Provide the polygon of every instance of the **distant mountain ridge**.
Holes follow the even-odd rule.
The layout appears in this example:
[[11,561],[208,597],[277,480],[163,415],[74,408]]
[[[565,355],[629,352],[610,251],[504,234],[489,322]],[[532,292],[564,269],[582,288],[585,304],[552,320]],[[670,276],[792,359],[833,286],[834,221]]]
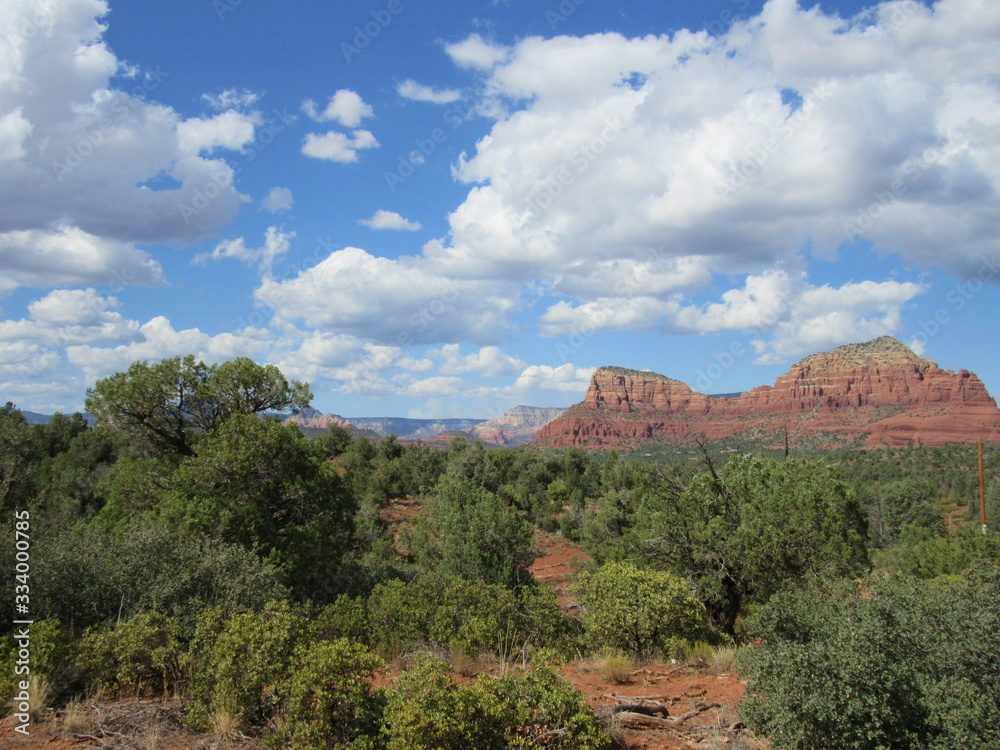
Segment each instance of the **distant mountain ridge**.
[[282,421],[287,424],[296,424],[304,428],[325,429],[331,424],[352,427],[362,434],[368,432],[380,437],[392,433],[402,440],[412,441],[429,439],[444,432],[455,430],[466,431],[487,420],[479,419],[425,419],[394,417],[345,417],[335,414],[323,413],[308,406],[297,414],[283,417]]
[[601,367],[594,373],[583,402],[571,407],[564,416],[546,425],[538,434],[538,446],[605,448],[625,447],[649,441],[688,442],[700,437],[712,439],[736,437],[780,446],[787,431],[791,444],[819,448],[894,446],[974,441],[979,438],[1000,443],[1000,410],[980,379],[973,372],[941,370],[936,363],[922,358],[893,337],[886,336],[865,343],[844,345],[830,352],[814,354],[797,363],[772,386],[761,386],[735,397],[712,397],[696,392],[682,382],[660,374],[617,367]]
[[561,408],[534,407],[521,405],[512,408],[499,417],[484,422],[471,428],[470,433],[473,437],[495,445],[514,446],[530,443],[534,440],[538,431],[547,424],[565,413],[567,409]]

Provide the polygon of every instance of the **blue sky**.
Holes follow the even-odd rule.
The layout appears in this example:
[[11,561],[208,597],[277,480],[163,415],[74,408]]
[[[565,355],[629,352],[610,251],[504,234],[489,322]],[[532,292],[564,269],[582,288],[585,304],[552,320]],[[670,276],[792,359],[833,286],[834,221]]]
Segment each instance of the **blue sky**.
[[2,398],[34,411],[81,409],[87,386],[133,362],[191,353],[211,362],[246,355],[313,384],[316,408],[349,416],[492,417],[517,404],[563,406],[580,401],[593,368],[607,364],[655,370],[712,394],[767,384],[807,354],[890,333],[945,368],[975,370],[995,394],[1000,387],[995,321],[1000,317],[1000,6],[980,0],[832,2],[800,6],[792,0],[718,0],[696,3],[500,0],[466,3],[191,0],[170,4],[127,0],[8,0],[0,20],[0,375]]

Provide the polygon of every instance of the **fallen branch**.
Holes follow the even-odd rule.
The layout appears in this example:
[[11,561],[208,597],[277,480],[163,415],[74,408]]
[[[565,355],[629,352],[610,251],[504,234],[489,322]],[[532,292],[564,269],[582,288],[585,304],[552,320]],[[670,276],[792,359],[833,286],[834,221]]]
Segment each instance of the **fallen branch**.
[[631,703],[629,704],[622,704],[610,707],[609,712],[611,714],[633,713],[651,716],[655,716],[662,713],[665,717],[670,715],[665,705],[648,705],[641,703]]
[[[642,726],[652,728],[671,728],[679,726],[691,718],[711,709],[721,707],[718,703],[698,705],[689,711],[674,717],[669,716],[661,717],[655,715],[658,711],[653,711],[650,707],[638,705],[627,705],[611,707],[605,712],[610,716],[617,716],[618,720],[623,724],[634,726]],[[661,706],[662,712],[666,714],[666,706]]]
[[628,696],[613,694],[609,694],[608,697],[620,702],[644,702],[651,701],[672,702],[676,702],[680,699],[664,695],[632,696]]

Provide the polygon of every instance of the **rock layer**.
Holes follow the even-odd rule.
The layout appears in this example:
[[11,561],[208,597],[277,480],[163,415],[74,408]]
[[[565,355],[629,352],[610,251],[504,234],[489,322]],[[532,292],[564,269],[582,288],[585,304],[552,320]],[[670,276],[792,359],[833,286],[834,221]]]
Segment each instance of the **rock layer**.
[[563,417],[547,424],[538,434],[538,444],[562,447],[573,445],[594,448],[626,447],[638,441],[657,439],[669,442],[684,442],[703,437],[710,440],[734,436],[776,444],[783,441],[786,431],[793,445],[824,448],[855,446],[933,445],[982,439],[1000,443],[1000,411],[979,377],[965,370],[951,372],[920,356],[892,337],[884,337],[862,344],[853,344],[802,359],[771,386],[762,386],[736,397],[711,397],[695,391],[682,382],[655,373],[607,366],[595,371],[583,402],[570,408]]
[[531,442],[543,426],[565,413],[566,409],[525,406],[514,407],[498,417],[475,426],[470,431],[472,437],[492,444],[506,446],[516,446]]

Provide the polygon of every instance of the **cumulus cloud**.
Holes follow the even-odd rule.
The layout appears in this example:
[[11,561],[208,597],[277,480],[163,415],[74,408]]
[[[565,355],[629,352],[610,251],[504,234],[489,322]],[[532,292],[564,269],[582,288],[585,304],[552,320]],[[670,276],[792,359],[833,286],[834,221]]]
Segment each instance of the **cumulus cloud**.
[[[542,332],[559,336],[584,322],[611,329],[665,326],[678,333],[723,329],[743,314],[767,316],[767,285],[781,280],[779,259],[795,258],[808,244],[816,256],[834,257],[842,243],[861,237],[915,265],[942,266],[960,277],[974,272],[994,248],[1000,225],[996,204],[1000,181],[1000,86],[988,69],[1000,67],[1000,49],[994,44],[1000,8],[969,0],[941,0],[932,9],[915,2],[887,2],[855,18],[842,19],[817,7],[804,11],[792,0],[771,0],[760,15],[734,24],[722,36],[688,32],[631,39],[611,33],[582,37],[528,38],[505,50],[473,37],[447,48],[457,65],[487,71],[479,101],[495,101],[493,129],[456,168],[456,176],[471,185],[465,200],[449,215],[449,237],[423,250],[436,272],[456,277],[505,279],[517,284],[542,283],[568,298],[547,309],[539,321]],[[869,307],[840,313],[859,327],[852,337],[892,327],[901,302],[881,314],[876,289],[895,289],[906,299],[915,288],[872,280],[872,288],[857,287]],[[693,311],[687,297],[724,273],[747,277],[761,289],[733,290],[714,307]],[[823,339],[772,327],[770,332],[802,343]],[[800,289],[792,303],[807,305],[813,296]],[[768,352],[791,352],[776,342]]]
[[301,319],[309,326],[326,330],[334,330],[386,343],[403,345],[468,340],[488,345],[501,338],[511,328],[506,315],[517,304],[508,286],[485,280],[454,280],[438,274],[419,258],[405,257],[395,260],[374,256],[359,248],[349,247],[334,252],[315,266],[288,280],[265,279],[254,294],[258,302],[276,311],[279,316],[290,320]]
[[406,219],[398,213],[380,209],[369,219],[360,220],[359,224],[378,230],[391,230],[414,231],[421,229],[421,224]]
[[258,329],[250,329],[212,335],[203,332],[196,328],[177,331],[165,316],[157,316],[138,328],[135,341],[115,347],[105,347],[89,345],[72,345],[65,348],[68,361],[82,369],[89,383],[117,372],[126,370],[132,362],[139,360],[157,361],[169,357],[194,353],[196,357],[207,362],[218,362],[241,356],[254,357],[268,352],[273,341],[273,335]]
[[290,209],[294,203],[292,191],[290,189],[282,187],[274,187],[262,201],[262,205],[268,212],[275,213]]
[[496,346],[487,346],[467,355],[462,355],[460,344],[448,344],[438,349],[429,350],[427,355],[441,361],[438,370],[444,375],[454,375],[472,373],[494,377],[509,376],[519,372],[528,365],[521,360],[503,352]]
[[397,85],[397,93],[405,99],[441,104],[453,103],[461,98],[461,93],[454,89],[436,89],[432,87],[419,84],[411,79],[408,79]]
[[217,244],[211,253],[203,253],[196,256],[192,262],[198,264],[203,264],[209,261],[218,261],[229,258],[235,259],[250,265],[256,265],[262,273],[269,274],[275,259],[286,254],[290,248],[290,240],[296,236],[294,232],[285,232],[276,226],[271,226],[266,229],[264,245],[259,248],[250,248],[243,237],[230,240],[225,240]]
[[84,343],[96,345],[129,341],[136,338],[139,328],[139,322],[125,319],[120,313],[111,310],[120,305],[115,297],[101,297],[92,287],[85,290],[54,290],[44,297],[29,304],[29,319],[0,321],[0,340],[59,346]]
[[238,151],[253,140],[256,125],[260,122],[259,116],[245,114],[231,109],[210,118],[192,118],[178,124],[177,131],[181,151],[186,154],[196,155],[204,152],[209,154],[216,149],[221,148]]
[[364,119],[374,116],[372,107],[364,102],[361,96],[349,89],[341,89],[331,96],[324,110],[318,111],[316,103],[312,100],[305,101],[302,105],[303,110],[309,118],[317,122],[335,121],[346,127],[357,128]]
[[336,131],[330,131],[323,135],[312,133],[306,135],[301,151],[304,155],[318,159],[346,163],[356,162],[358,158],[357,151],[365,149],[375,148],[380,145],[372,133],[366,130],[356,130],[349,136]]
[[[174,240],[192,242],[218,231],[233,218],[246,199],[233,186],[233,171],[223,158],[208,156],[222,149],[239,150],[253,137],[256,115],[228,110],[211,117],[185,119],[172,108],[155,103],[156,91],[169,75],[158,68],[142,71],[122,65],[104,42],[102,20],[109,6],[97,0],[69,0],[45,5],[45,28],[35,28],[40,6],[32,0],[8,0],[0,17],[0,38],[7,39],[0,62],[0,201],[0,236],[18,232],[52,233],[55,226],[81,232],[102,243],[156,242]],[[58,273],[72,276],[73,268],[62,267]],[[21,34],[23,28],[33,28],[37,33]]]
[[446,45],[444,50],[458,67],[482,70],[489,70],[505,59],[509,52],[509,48],[486,41],[478,34],[473,34],[464,40]]
[[19,286],[46,288],[56,285],[158,285],[164,282],[162,267],[146,253],[138,249],[132,244],[90,234],[76,227],[63,226],[55,229],[0,232],[0,286],[8,291]]

